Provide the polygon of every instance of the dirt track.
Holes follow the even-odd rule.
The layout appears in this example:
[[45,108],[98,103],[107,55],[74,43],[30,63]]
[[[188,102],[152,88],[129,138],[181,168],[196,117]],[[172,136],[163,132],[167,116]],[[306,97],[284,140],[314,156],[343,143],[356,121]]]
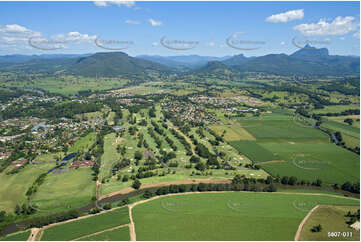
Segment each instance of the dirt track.
[[299,226],[295,236],[295,241],[299,241],[302,230],[306,222],[310,217],[312,214],[320,205],[315,206],[311,211],[310,209],[310,211],[302,221]]
[[42,231],[42,229],[40,228],[33,228],[32,227],[31,232],[27,240],[28,241],[36,241],[36,240],[38,233]]
[[74,241],[78,241],[83,239],[87,237],[93,236],[101,233],[110,231],[121,228],[126,226],[130,226],[130,224],[125,224],[123,225],[122,225],[110,228],[111,229],[107,229],[100,231],[94,233],[79,237],[79,238],[72,240]]

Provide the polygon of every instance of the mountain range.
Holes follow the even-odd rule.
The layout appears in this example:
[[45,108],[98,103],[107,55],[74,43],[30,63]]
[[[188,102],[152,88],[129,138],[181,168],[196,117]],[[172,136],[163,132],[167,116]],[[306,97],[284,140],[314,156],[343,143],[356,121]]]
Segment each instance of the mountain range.
[[41,72],[52,73],[60,71],[66,74],[73,74],[85,76],[95,76],[114,77],[123,75],[142,74],[151,72],[168,73],[210,73],[217,74],[257,72],[280,75],[321,76],[359,76],[360,68],[360,57],[348,56],[329,55],[328,49],[324,48],[319,49],[306,44],[305,47],[289,55],[283,54],[271,54],[255,57],[247,57],[241,54],[233,56],[217,57],[192,55],[184,56],[154,56],[144,55],[132,57],[122,52],[107,52],[91,54],[77,55],[51,55],[29,56],[18,55],[8,56],[0,56],[0,71],[18,71],[30,73],[36,73]]

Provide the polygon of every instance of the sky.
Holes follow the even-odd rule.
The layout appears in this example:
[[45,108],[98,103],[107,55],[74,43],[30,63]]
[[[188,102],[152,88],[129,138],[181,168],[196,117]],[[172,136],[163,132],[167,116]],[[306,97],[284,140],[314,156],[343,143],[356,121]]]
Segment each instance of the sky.
[[256,56],[280,53],[291,54],[308,43],[317,48],[327,48],[332,55],[360,55],[360,2],[179,2],[89,1],[87,2],[0,2],[0,55],[17,54],[74,54],[113,51],[122,51],[132,56],[141,55],[159,55],[163,56],[186,55],[223,56],[243,54],[247,56]]

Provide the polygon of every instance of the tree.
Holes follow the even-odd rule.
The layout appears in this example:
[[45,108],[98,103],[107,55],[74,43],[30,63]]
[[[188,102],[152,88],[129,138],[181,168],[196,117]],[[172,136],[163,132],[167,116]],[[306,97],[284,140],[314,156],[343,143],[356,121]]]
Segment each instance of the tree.
[[288,178],[289,177],[286,176],[282,177],[281,182],[282,184],[287,185],[288,183]]
[[273,180],[271,176],[267,176],[267,179],[265,181],[266,184],[270,184],[274,181]]
[[297,179],[296,177],[292,176],[291,176],[288,181],[288,184],[291,185],[296,185]]
[[321,232],[322,228],[323,227],[319,224],[319,225],[315,226],[314,225],[311,229],[312,232]]
[[202,171],[204,171],[206,169],[206,165],[202,162],[200,162],[196,164],[195,169]]
[[241,184],[243,179],[243,177],[241,175],[237,174],[237,176],[236,174],[232,180],[232,184]]
[[136,151],[134,155],[134,158],[138,161],[142,159],[143,157],[142,153],[140,151]]
[[112,207],[110,203],[106,203],[103,207],[104,210],[110,210]]
[[4,211],[0,211],[0,223],[4,221],[6,217],[6,212]]
[[322,184],[322,180],[319,179],[318,178],[314,184],[316,186],[321,186]]
[[199,163],[200,162],[200,158],[194,155],[192,155],[190,159],[190,162],[193,163]]
[[349,118],[348,118],[344,120],[344,122],[350,125],[354,124],[353,123],[353,120]]
[[135,179],[132,185],[133,188],[137,190],[141,187],[141,182],[137,179]]

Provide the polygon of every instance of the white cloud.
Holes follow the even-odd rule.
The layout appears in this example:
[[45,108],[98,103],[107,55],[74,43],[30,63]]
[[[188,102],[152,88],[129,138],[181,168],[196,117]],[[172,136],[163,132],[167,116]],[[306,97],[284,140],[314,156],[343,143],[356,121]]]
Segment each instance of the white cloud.
[[345,40],[345,37],[341,37],[338,39],[342,40]]
[[31,30],[23,26],[16,24],[9,24],[11,25],[0,26],[0,42],[1,44],[10,45],[19,45],[26,44],[29,39],[29,38],[40,37],[41,37],[41,33],[36,31]]
[[161,21],[157,21],[151,18],[151,19],[148,20],[152,26],[161,26],[162,24],[162,22]]
[[82,34],[78,32],[69,32],[66,34],[59,34],[54,36],[53,35],[51,39],[57,41],[69,42],[84,43],[89,43],[95,40],[96,38],[96,36],[91,36],[87,34]]
[[353,35],[354,38],[358,38],[359,40],[360,36],[360,30],[356,31]]
[[139,21],[131,20],[126,20],[125,23],[128,24],[140,24],[140,22]]
[[294,27],[294,30],[296,30],[300,32],[305,36],[310,36],[333,35],[342,35],[346,34],[355,30],[357,26],[356,22],[354,22],[355,18],[351,16],[348,16],[344,17],[338,16],[331,22],[326,22],[326,20],[322,19],[320,19],[317,23],[305,24],[301,24]]
[[158,42],[153,42],[152,45],[154,47],[158,46]]
[[122,6],[131,7],[135,5],[135,1],[133,0],[111,0],[107,1],[94,1],[94,5],[98,6],[99,7],[107,7],[113,4],[119,6],[119,7]]
[[107,5],[108,7],[107,2],[103,1],[94,1],[94,4],[99,7],[107,7]]
[[266,19],[267,22],[277,23],[284,22],[282,23],[287,22],[295,20],[301,19],[304,17],[304,13],[303,9],[298,9],[300,10],[293,10],[278,14],[272,15],[267,18]]
[[211,42],[207,43],[208,46],[213,47],[216,45],[215,42]]
[[283,46],[286,44],[283,40],[281,43],[280,41],[280,45]]

